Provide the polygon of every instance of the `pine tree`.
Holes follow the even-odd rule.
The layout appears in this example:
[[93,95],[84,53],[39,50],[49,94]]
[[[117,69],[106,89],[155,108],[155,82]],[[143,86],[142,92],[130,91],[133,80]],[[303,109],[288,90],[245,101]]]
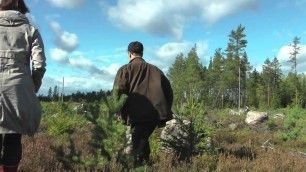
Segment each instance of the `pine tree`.
[[52,98],[52,88],[50,87],[48,91],[48,99],[51,100]]
[[253,107],[257,108],[259,107],[258,92],[257,90],[260,82],[260,75],[259,73],[255,68],[252,73],[250,75],[247,81],[247,103],[249,106],[253,106]]
[[293,81],[295,85],[295,102],[297,107],[298,105],[298,88],[299,82],[298,84],[297,69],[297,55],[299,54],[300,48],[298,44],[300,43],[300,38],[296,37],[294,37],[292,45],[291,43],[290,45],[293,49],[293,50],[290,54],[289,61],[287,61],[292,63],[292,64],[291,68],[293,73],[294,73],[293,77]]
[[280,86],[281,78],[282,74],[281,65],[278,60],[275,56],[271,64],[272,69],[273,73],[272,90],[273,95],[271,104],[272,106],[272,107],[276,108],[280,107],[281,98],[280,97]]
[[172,66],[173,67],[170,67],[167,75],[169,78],[173,90],[174,98],[174,104],[180,103],[178,104],[180,104],[184,102],[186,91],[186,85],[187,85],[184,79],[184,78],[186,71],[186,63],[182,53],[176,57],[175,61]]
[[186,60],[186,70],[185,77],[186,75],[185,81],[187,85],[187,97],[190,98],[194,98],[199,101],[199,100],[203,100],[204,84],[203,78],[204,74],[204,68],[200,62],[200,60],[197,54],[197,49],[195,45],[188,54],[188,56]]
[[305,74],[302,74],[301,77],[301,107],[304,108],[306,107],[306,78]]
[[204,82],[209,86],[209,92],[208,92],[211,98],[212,106],[214,107],[218,106],[219,107],[223,107],[223,102],[222,98],[224,93],[225,88],[224,90],[222,83],[223,68],[223,64],[224,58],[222,55],[221,48],[219,48],[215,50],[215,53],[213,57],[210,61],[207,74],[208,76],[208,82]]
[[[242,88],[246,88],[245,83],[246,85],[246,82],[244,76],[246,76],[246,72],[247,70],[242,71],[241,69],[247,69],[246,65],[248,64],[247,60],[247,56],[244,50],[247,45],[247,40],[243,39],[247,36],[244,33],[245,27],[241,26],[240,24],[236,30],[232,30],[229,36],[229,42],[226,51],[226,57],[224,65],[224,73],[225,73],[224,77],[225,83],[227,87],[228,93],[227,97],[229,102],[231,102],[239,106],[240,109],[240,99],[241,95],[246,94],[240,90]],[[241,58],[243,58],[244,55],[246,57],[244,57],[246,61],[242,63]]]
[[293,50],[290,54],[289,52],[290,56],[288,62],[292,63],[292,64],[291,68],[294,73],[297,74],[297,56],[299,53],[301,47],[299,47],[300,39],[299,37],[294,37],[293,42],[293,43],[289,45],[291,46]]
[[264,106],[277,108],[280,104],[280,92],[279,88],[280,88],[281,77],[282,75],[281,66],[276,56],[271,63],[268,57],[265,62],[264,62],[262,74],[262,83],[263,89],[262,96],[266,97],[265,98],[265,101],[260,103]]
[[245,104],[242,105],[246,106],[247,96],[247,90],[246,92],[247,86],[247,79],[249,74],[250,76],[250,72],[252,69],[252,67],[251,67],[249,62],[248,59],[246,52],[244,52],[240,60],[240,82],[241,98],[241,102]]
[[59,90],[58,86],[54,86],[53,92],[52,99],[55,101],[59,99]]

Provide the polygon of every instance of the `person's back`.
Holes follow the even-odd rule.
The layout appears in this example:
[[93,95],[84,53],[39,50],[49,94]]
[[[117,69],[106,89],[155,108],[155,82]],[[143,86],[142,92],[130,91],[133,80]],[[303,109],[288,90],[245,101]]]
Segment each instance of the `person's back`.
[[[122,114],[129,114],[129,118],[131,123],[136,123],[150,121],[154,121],[156,122],[166,120],[170,120],[172,117],[171,107],[172,103],[172,91],[169,82],[160,69],[153,65],[146,62],[141,58],[135,58],[130,61],[130,63],[122,67],[118,72],[124,72],[127,77],[127,81],[128,85],[125,92],[128,96],[126,103],[122,109]],[[118,82],[118,78],[116,81]]]
[[[5,133],[15,132],[24,134],[33,135],[37,128],[40,120],[40,115],[36,115],[41,113],[40,106],[36,95],[41,85],[41,81],[45,71],[45,57],[43,45],[41,37],[37,29],[30,25],[28,20],[25,15],[18,11],[14,10],[0,10],[0,74],[1,72],[0,79],[1,84],[0,87],[1,94],[2,114],[6,117],[1,119],[0,128],[0,132]],[[19,118],[32,119],[24,123],[15,121],[15,120]],[[7,1],[2,0],[2,7]],[[4,105],[12,104],[14,106],[4,106]]]
[[169,81],[160,69],[155,66],[144,61],[143,57],[143,45],[139,42],[135,41],[130,43],[128,47],[128,51],[130,62],[119,69],[116,76],[114,84],[114,90],[119,92],[119,96],[124,93],[128,96],[126,101],[121,110],[121,117],[125,120],[125,124],[130,125],[132,138],[132,151],[134,156],[135,164],[136,165],[140,164],[145,161],[149,161],[150,150],[149,141],[150,136],[156,127],[173,118],[171,109],[173,100],[173,92]]
[[3,165],[2,170],[5,171],[17,171],[22,154],[21,135],[26,134],[32,137],[39,127],[41,116],[41,108],[40,103],[36,95],[41,85],[46,68],[44,49],[42,39],[37,29],[31,25],[25,15],[29,10],[26,6],[23,0],[0,0],[0,93],[0,149],[1,161]]

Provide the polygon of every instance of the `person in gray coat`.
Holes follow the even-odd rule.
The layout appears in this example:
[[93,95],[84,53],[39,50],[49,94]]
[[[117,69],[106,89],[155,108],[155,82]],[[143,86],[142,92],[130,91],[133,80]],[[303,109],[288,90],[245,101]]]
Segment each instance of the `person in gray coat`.
[[43,42],[40,34],[38,30],[30,24],[25,14],[29,12],[29,10],[23,0],[0,0],[0,143],[2,170],[5,171],[17,171],[22,155],[22,151],[21,138],[23,134],[33,136],[39,126],[41,118],[41,106],[36,94],[40,88],[45,71],[46,61]]

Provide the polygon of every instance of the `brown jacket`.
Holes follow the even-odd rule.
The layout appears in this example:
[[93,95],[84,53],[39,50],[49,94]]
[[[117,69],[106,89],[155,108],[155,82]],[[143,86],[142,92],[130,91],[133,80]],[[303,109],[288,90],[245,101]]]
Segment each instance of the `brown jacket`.
[[114,85],[114,89],[118,88],[119,96],[125,93],[128,97],[121,111],[122,118],[126,120],[126,122],[130,123],[149,122],[164,122],[172,119],[173,118],[171,109],[173,100],[173,94],[171,86],[169,81],[160,69],[153,65],[146,62],[141,58],[136,58],[132,60],[131,59],[130,63],[123,66],[118,70],[115,80]]

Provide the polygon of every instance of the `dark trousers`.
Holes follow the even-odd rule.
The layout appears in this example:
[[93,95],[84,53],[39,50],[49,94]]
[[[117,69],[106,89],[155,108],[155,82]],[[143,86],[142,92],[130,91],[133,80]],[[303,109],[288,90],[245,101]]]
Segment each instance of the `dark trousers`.
[[133,149],[132,151],[134,155],[134,158],[135,164],[139,164],[144,162],[144,161],[148,162],[149,161],[150,153],[149,137],[150,137],[157,125],[157,123],[152,123],[146,122],[148,123],[143,123],[133,124],[131,125],[131,129],[132,141]]
[[22,134],[11,133],[13,134],[0,134],[0,149],[1,163],[5,166],[14,166],[18,165],[21,159],[22,155],[21,135]]

